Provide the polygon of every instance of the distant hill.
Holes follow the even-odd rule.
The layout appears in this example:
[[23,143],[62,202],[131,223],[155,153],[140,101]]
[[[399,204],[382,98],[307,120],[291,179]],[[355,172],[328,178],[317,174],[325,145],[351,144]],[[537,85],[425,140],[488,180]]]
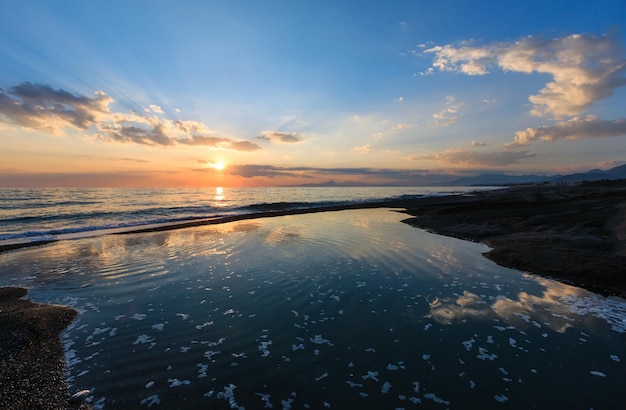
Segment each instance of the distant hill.
[[626,179],[626,164],[605,171],[596,169],[585,172],[566,175],[525,175],[519,176],[496,173],[492,174],[483,174],[473,177],[463,177],[449,182],[450,185],[462,186],[473,185],[508,185],[531,184],[545,183],[558,184],[571,184],[586,181],[613,180],[622,179]]
[[585,172],[562,176],[552,181],[555,183],[575,183],[585,181],[614,180],[617,179],[626,179],[626,164],[604,171],[596,169]]
[[376,184],[352,181],[338,182],[330,180],[319,183],[304,184],[298,185],[290,185],[293,187],[360,187],[383,186],[502,186],[549,183],[550,184],[572,184],[586,181],[590,182],[604,180],[609,180],[626,179],[626,164],[606,170],[594,169],[586,172],[564,175],[547,175],[541,174],[519,175],[511,175],[500,173],[484,173],[476,176],[464,177],[450,180],[450,176],[442,174],[432,175],[422,175],[417,177],[407,178],[406,180],[383,184]]
[[326,182],[306,184],[294,185],[294,187],[360,187],[373,186],[370,184],[355,182],[341,182],[339,183],[335,181],[331,180]]
[[488,174],[481,174],[477,176],[459,178],[449,182],[450,185],[455,186],[489,185],[505,185],[528,184],[534,184],[548,182],[554,177],[543,175],[526,175],[518,176],[494,173]]

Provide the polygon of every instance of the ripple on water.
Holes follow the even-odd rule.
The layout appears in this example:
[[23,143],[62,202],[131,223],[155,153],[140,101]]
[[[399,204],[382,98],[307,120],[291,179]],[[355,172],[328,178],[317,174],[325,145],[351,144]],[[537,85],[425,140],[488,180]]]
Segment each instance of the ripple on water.
[[[26,259],[11,266],[35,266],[34,278],[49,268],[60,274],[47,278],[38,294],[75,306],[82,312],[64,335],[73,389],[90,389],[94,408],[133,407],[170,408],[178,406],[184,397],[186,409],[212,406],[258,408],[271,405],[275,408],[409,408],[417,404],[439,407],[458,407],[468,402],[487,408],[506,402],[519,407],[532,407],[541,396],[547,405],[599,407],[624,397],[623,389],[616,388],[626,375],[619,358],[626,357],[624,334],[610,327],[624,318],[622,301],[607,303],[583,291],[499,267],[480,256],[484,246],[429,234],[399,223],[402,215],[383,210],[331,213],[269,219],[121,238],[76,241],[44,255],[21,253]],[[91,280],[89,289],[77,284]],[[63,294],[56,293],[64,280]],[[583,394],[592,389],[594,396]]]

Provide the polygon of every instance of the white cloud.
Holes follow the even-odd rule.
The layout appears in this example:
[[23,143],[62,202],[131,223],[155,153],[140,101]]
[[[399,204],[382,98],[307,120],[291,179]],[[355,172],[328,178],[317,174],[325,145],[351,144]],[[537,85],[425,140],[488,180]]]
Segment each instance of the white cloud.
[[351,150],[357,153],[364,154],[369,153],[371,149],[371,145],[367,144],[366,145],[355,147]]
[[594,103],[611,95],[616,88],[626,84],[626,63],[623,46],[617,39],[609,35],[599,36],[584,34],[576,34],[568,36],[551,39],[530,36],[512,43],[493,43],[481,46],[474,46],[467,42],[457,46],[453,45],[437,46],[423,51],[434,56],[432,67],[422,74],[430,74],[435,69],[463,73],[469,75],[484,75],[489,73],[489,67],[495,66],[505,71],[529,73],[537,72],[551,75],[553,81],[548,82],[538,94],[529,96],[529,101],[534,105],[531,111],[533,115],[561,118],[580,114]]
[[480,152],[457,148],[450,149],[437,153],[419,154],[411,155],[406,159],[415,160],[427,160],[436,161],[443,164],[450,165],[481,166],[479,167],[503,167],[518,163],[522,160],[533,157],[537,155],[526,151]]
[[506,147],[511,148],[528,145],[537,140],[554,141],[562,139],[571,140],[575,140],[596,138],[626,136],[626,119],[621,118],[611,121],[598,119],[596,116],[588,115],[590,116],[578,116],[566,121],[559,122],[553,125],[534,128],[528,128],[525,130],[516,132],[515,137],[513,142],[506,145]]
[[357,114],[355,114],[351,117],[353,121],[358,123],[359,122],[368,121],[372,118],[369,115],[365,116],[361,116]]
[[[226,149],[242,151],[249,151],[261,149],[261,147],[249,141],[238,141],[223,137],[218,137],[202,123],[194,121],[175,121],[158,117],[149,113],[141,115],[133,111],[126,113],[111,111],[109,107],[114,99],[99,90],[93,98],[73,94],[61,89],[56,90],[49,86],[26,82],[6,90],[0,88],[0,121],[56,135],[64,135],[67,130],[75,130],[87,135],[91,135],[100,141],[130,143],[154,146],[195,145],[218,149]],[[160,107],[151,105],[151,112],[158,112]]]
[[163,114],[163,111],[161,107],[156,105],[149,105],[151,111],[155,113],[162,114]]
[[404,98],[405,97],[401,96],[397,98],[393,101],[398,102],[403,102]]
[[483,147],[488,145],[487,143],[481,142],[474,140],[473,140],[470,145],[473,147]]
[[259,139],[270,142],[283,143],[296,143],[300,142],[304,140],[303,136],[295,132],[288,132],[268,131],[264,131],[261,136],[257,137]]
[[458,113],[459,111],[464,105],[463,103],[457,103],[454,96],[446,96],[446,102],[442,110],[432,115],[433,119],[434,119],[433,124],[436,127],[443,127],[451,125],[457,122],[460,116]]
[[393,131],[397,131],[407,129],[412,128],[412,125],[408,123],[396,123],[392,128]]

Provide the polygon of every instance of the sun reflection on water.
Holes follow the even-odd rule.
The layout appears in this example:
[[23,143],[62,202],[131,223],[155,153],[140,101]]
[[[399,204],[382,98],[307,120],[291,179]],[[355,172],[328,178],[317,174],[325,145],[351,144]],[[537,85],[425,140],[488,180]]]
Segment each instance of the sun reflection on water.
[[222,187],[216,187],[215,190],[214,200],[219,202],[224,201],[225,197],[224,192],[224,188]]

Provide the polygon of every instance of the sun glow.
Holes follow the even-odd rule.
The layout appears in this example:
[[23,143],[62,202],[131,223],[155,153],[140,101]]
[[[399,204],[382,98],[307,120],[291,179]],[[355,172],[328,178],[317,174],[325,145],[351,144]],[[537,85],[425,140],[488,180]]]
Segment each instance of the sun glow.
[[226,164],[221,161],[216,161],[212,163],[211,164],[210,166],[214,169],[218,171],[223,171],[226,166]]

